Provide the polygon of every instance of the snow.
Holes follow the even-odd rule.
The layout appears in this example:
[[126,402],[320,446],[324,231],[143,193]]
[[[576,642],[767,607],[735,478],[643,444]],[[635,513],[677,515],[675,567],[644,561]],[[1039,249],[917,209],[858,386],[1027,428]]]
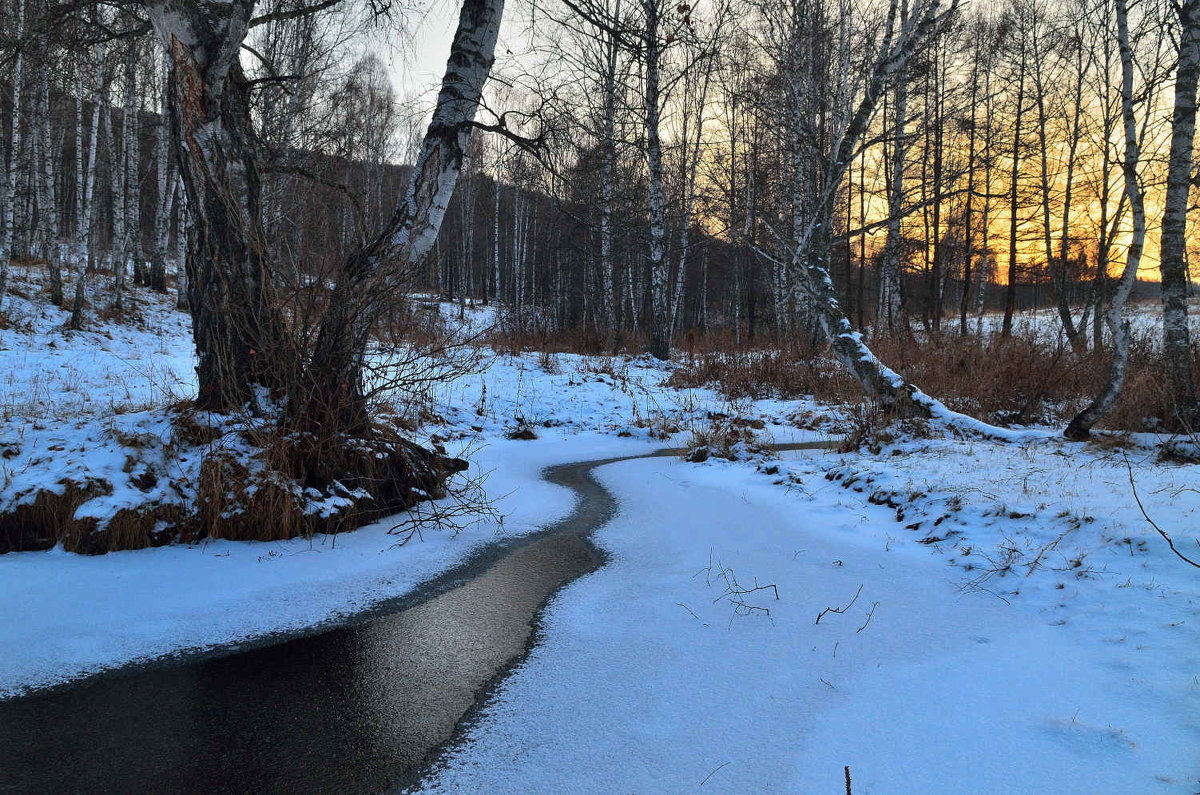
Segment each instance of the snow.
[[[1065,344],[1065,338],[1062,334],[1062,325],[1057,308],[1046,307],[1035,310],[1018,312],[1013,317],[1013,333],[1019,335],[1032,335],[1043,338],[1061,337]],[[1135,337],[1151,336],[1156,342],[1160,341],[1163,321],[1161,301],[1157,299],[1131,301],[1126,305],[1125,314],[1131,325],[1131,331]],[[989,335],[998,335],[1002,328],[1003,312],[988,311],[982,316],[983,331]],[[1189,304],[1189,323],[1194,340],[1200,334],[1200,302],[1193,299]],[[1072,312],[1078,325],[1082,306],[1072,306]],[[969,326],[974,330],[977,318],[973,316],[969,318]],[[923,330],[919,323],[914,323],[914,332],[921,334]],[[1092,331],[1090,316],[1087,335],[1090,339]]]
[[[623,511],[596,539],[613,556],[609,566],[565,588],[555,598],[541,626],[541,643],[507,681],[428,785],[427,792],[517,791],[552,792],[623,791],[680,791],[701,785],[716,791],[841,791],[844,765],[850,765],[856,792],[915,791],[1188,792],[1198,780],[1196,595],[1167,588],[1112,590],[1116,578],[1179,575],[1161,556],[1124,558],[1113,552],[1103,581],[1066,579],[1065,595],[1005,601],[980,589],[964,591],[955,571],[919,544],[887,538],[904,535],[886,509],[811,476],[789,493],[741,464],[694,465],[659,459],[611,464],[599,476],[622,499]],[[779,590],[747,594],[744,600],[771,612],[737,615],[723,594],[727,584],[708,570],[710,550],[715,568],[731,567],[742,586],[773,583]],[[843,457],[817,454],[786,465],[813,475]],[[814,620],[824,607],[845,605],[863,585],[852,609]]]
[[[595,537],[612,556],[607,566],[561,590],[543,613],[535,649],[499,687],[426,787],[430,791],[678,791],[841,791],[847,764],[857,793],[901,791],[1195,792],[1200,775],[1200,576],[1169,551],[1132,500],[1131,476],[1149,515],[1186,551],[1200,553],[1200,498],[1194,466],[1159,462],[1152,435],[1069,444],[1051,427],[1012,432],[1009,441],[932,432],[923,439],[913,425],[852,453],[812,452],[692,464],[668,457],[612,464],[597,473],[620,501],[620,515]],[[423,396],[432,421],[421,431],[455,451],[474,448],[472,474],[491,473],[484,487],[505,517],[399,544],[387,521],[338,536],[270,543],[218,541],[88,557],[55,551],[0,554],[0,699],[132,661],[314,629],[411,592],[488,543],[533,532],[571,509],[571,495],[537,478],[547,464],[630,455],[682,444],[734,416],[763,421],[763,439],[784,442],[829,438],[845,429],[843,410],[806,400],[727,401],[712,390],[666,387],[673,366],[647,358],[528,354],[488,354],[482,368]],[[12,326],[0,334],[0,508],[45,480],[45,460],[78,477],[123,472],[132,434],[166,434],[159,408],[195,390],[187,321],[168,301],[137,290],[141,323],[127,326],[89,317],[88,332],[64,333],[66,315],[14,294],[4,300]],[[87,508],[101,512],[146,498],[137,490],[122,489]],[[467,310],[462,327],[480,331],[499,317],[493,307]],[[33,295],[37,278],[17,273],[14,283]],[[517,427],[535,431],[531,442],[504,438]],[[743,589],[776,586],[739,595],[726,593],[734,578]]]

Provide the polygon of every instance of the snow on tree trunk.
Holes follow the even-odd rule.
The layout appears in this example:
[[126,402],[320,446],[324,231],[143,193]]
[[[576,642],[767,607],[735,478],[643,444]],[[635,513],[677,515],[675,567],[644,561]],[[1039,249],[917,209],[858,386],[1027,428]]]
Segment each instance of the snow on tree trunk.
[[992,426],[948,409],[938,401],[922,392],[884,364],[871,352],[840,306],[823,254],[828,242],[828,234],[822,231],[831,228],[832,201],[854,151],[866,130],[878,99],[889,77],[906,63],[922,40],[933,33],[941,20],[955,8],[954,4],[941,14],[939,0],[928,0],[896,28],[899,0],[895,0],[891,5],[879,53],[856,108],[848,115],[832,157],[815,212],[793,245],[792,268],[796,274],[797,298],[803,302],[810,331],[821,333],[829,342],[835,357],[859,382],[867,393],[892,415],[930,417],[957,428],[1002,439],[1020,438],[1021,434]]

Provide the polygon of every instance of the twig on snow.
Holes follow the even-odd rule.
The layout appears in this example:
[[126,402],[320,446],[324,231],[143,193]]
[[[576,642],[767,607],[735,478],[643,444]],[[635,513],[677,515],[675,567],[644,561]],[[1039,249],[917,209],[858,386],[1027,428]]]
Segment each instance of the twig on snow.
[[700,786],[704,786],[705,783],[717,772],[724,767],[730,764],[730,762],[725,762],[717,767],[713,770],[700,782]]
[[866,629],[870,622],[879,603],[878,601],[875,601],[870,610],[863,625],[856,630],[856,634],[861,632]]
[[820,612],[816,618],[815,624],[819,624],[822,617],[828,613],[843,614],[856,602],[864,586],[861,583],[856,593],[849,603],[841,607],[826,607]]
[[[1128,471],[1129,480],[1135,500],[1144,518],[1165,540],[1173,553],[1181,559],[1195,567],[1200,568],[1200,564],[1186,556],[1176,548],[1170,536],[1152,520],[1141,502],[1134,479],[1132,467],[1127,454],[1122,450],[1122,454]],[[1198,546],[1200,546],[1200,541],[1197,541]]]

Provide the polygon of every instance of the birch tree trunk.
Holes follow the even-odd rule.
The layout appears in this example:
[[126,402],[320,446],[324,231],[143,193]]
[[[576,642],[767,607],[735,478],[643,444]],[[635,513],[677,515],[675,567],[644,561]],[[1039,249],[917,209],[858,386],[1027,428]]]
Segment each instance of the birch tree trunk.
[[[618,36],[611,32],[606,32],[604,42],[604,72],[603,141],[603,160],[601,178],[600,272],[601,288],[601,317],[606,330],[611,334],[615,348],[617,339],[616,304],[613,259],[613,210],[614,190],[613,183],[616,158],[615,126],[617,97],[617,74],[620,42]],[[620,19],[621,0],[617,0],[612,17],[615,21]]]
[[339,280],[323,317],[309,368],[303,379],[314,387],[303,394],[309,401],[299,407],[302,426],[357,433],[370,424],[361,372],[372,330],[392,291],[400,287],[434,245],[461,170],[481,96],[493,64],[495,45],[504,9],[504,0],[464,0],[434,113],[417,158],[406,193],[394,217],[375,239],[351,255],[342,265]]
[[155,154],[157,197],[154,231],[154,243],[147,283],[153,290],[166,293],[166,256],[169,234],[169,222],[174,194],[173,185],[168,186],[168,164],[169,132],[166,121],[168,116],[164,89],[161,119],[156,137]]
[[51,127],[51,99],[48,69],[42,69],[38,121],[37,125],[40,133],[39,150],[41,157],[41,167],[39,175],[38,208],[41,231],[41,254],[47,262],[51,305],[61,307],[63,300],[61,262],[58,249],[59,217],[55,191],[55,169],[59,153],[55,151]]
[[968,330],[967,320],[975,252],[972,221],[974,208],[977,149],[977,126],[976,122],[979,76],[979,59],[975,58],[970,79],[971,83],[969,129],[969,140],[965,205],[964,259],[963,264],[962,295],[959,308],[960,320],[960,335],[966,335]]
[[1144,246],[1146,223],[1144,204],[1138,177],[1140,146],[1134,108],[1134,66],[1128,27],[1126,0],[1115,0],[1118,42],[1122,71],[1121,98],[1125,151],[1123,163],[1124,189],[1131,209],[1133,228],[1123,272],[1105,319],[1112,336],[1112,358],[1107,381],[1095,399],[1072,419],[1064,432],[1066,438],[1074,440],[1087,439],[1091,429],[1111,411],[1122,391],[1128,364],[1130,324],[1124,316],[1124,306],[1135,282]]
[[[95,229],[95,211],[93,204],[99,142],[101,131],[101,94],[104,78],[101,74],[101,66],[103,47],[101,43],[93,54],[95,89],[93,93],[93,110],[91,122],[86,176],[82,172],[82,164],[77,153],[80,175],[77,180],[78,202],[76,224],[76,250],[74,254],[75,288],[69,327],[75,330],[83,328],[83,308],[86,292],[88,263],[93,250],[91,237]],[[82,99],[77,104],[77,145],[81,145]],[[77,87],[82,97],[82,74],[77,80]],[[82,73],[82,59],[79,68]]]
[[[1082,41],[1082,24],[1075,27],[1081,41],[1076,49],[1072,118],[1068,134],[1067,168],[1065,178],[1059,247],[1059,260],[1064,288],[1066,283],[1066,270],[1069,254],[1072,204],[1076,171],[1078,166],[1078,152],[1083,133],[1084,85],[1089,64]],[[1088,310],[1085,304],[1078,328],[1073,337],[1067,332],[1077,353],[1085,352],[1087,348],[1087,324]]]
[[[128,54],[128,83],[124,118],[126,175],[124,179],[125,191],[124,207],[125,217],[126,242],[123,248],[126,259],[130,263],[136,285],[144,281],[142,270],[144,261],[141,230],[140,209],[140,196],[141,188],[139,176],[140,154],[140,103],[138,79],[137,43],[132,41]],[[123,276],[126,269],[121,270]]]
[[911,16],[897,21],[902,0],[892,0],[877,53],[855,106],[844,108],[842,125],[834,137],[835,146],[827,161],[824,183],[815,203],[815,208],[793,245],[792,267],[799,275],[793,281],[797,286],[811,333],[820,333],[828,340],[837,359],[887,413],[899,416],[931,416],[934,412],[947,413],[944,407],[921,392],[877,359],[841,308],[826,264],[834,198],[854,153],[866,131],[888,80],[907,63],[919,46],[937,31],[940,24],[956,6],[954,2],[943,12],[939,0],[927,0],[914,8]]
[[186,265],[188,253],[190,246],[190,231],[189,215],[186,204],[187,200],[182,178],[177,176],[173,188],[173,203],[177,209],[176,220],[176,244],[175,257],[177,278],[176,293],[176,308],[180,310],[189,310],[188,274]]
[[[492,299],[499,301],[501,285],[500,256],[500,210],[501,188],[501,171],[499,154],[498,152],[494,179],[493,204],[493,232],[491,289],[490,290]],[[485,305],[489,297],[485,294]]]
[[[684,181],[684,205],[680,232],[678,264],[676,280],[672,296],[669,323],[670,333],[675,333],[678,327],[681,302],[685,284],[687,258],[689,247],[689,237],[695,200],[696,186],[704,124],[704,117],[709,85],[713,66],[712,57],[706,59],[697,104],[694,137],[691,141],[690,163],[686,151],[683,159]],[[686,114],[683,124],[687,124]]]
[[1181,24],[1178,64],[1175,81],[1172,131],[1162,226],[1160,260],[1164,329],[1163,350],[1174,403],[1175,420],[1194,430],[1200,421],[1193,381],[1187,302],[1188,281],[1186,259],[1187,212],[1193,165],[1193,143],[1197,110],[1197,82],[1200,71],[1200,0],[1184,0],[1176,8]]
[[667,360],[670,356],[670,341],[667,264],[665,258],[665,203],[663,189],[663,168],[660,132],[659,44],[659,0],[642,0],[645,17],[644,41],[644,93],[646,136],[646,153],[648,172],[650,246],[649,253],[652,318],[650,352],[656,359]]
[[[125,275],[125,243],[126,197],[125,178],[127,173],[124,158],[127,142],[128,118],[123,116],[120,142],[111,124],[112,110],[106,102],[104,112],[109,124],[109,134],[106,139],[110,181],[110,198],[112,218],[112,236],[110,250],[110,262],[113,273],[113,306],[116,312],[122,312]],[[130,90],[127,83],[126,88],[127,101]]]
[[888,218],[885,242],[881,263],[879,311],[881,323],[886,323],[889,332],[894,334],[902,329],[900,242],[904,174],[906,158],[906,126],[908,78],[906,70],[898,71],[895,79],[893,137],[891,143],[891,156],[887,188]]
[[284,358],[279,316],[271,298],[271,282],[262,223],[258,154],[249,109],[250,89],[238,61],[253,5],[252,0],[191,0],[187,2],[153,1],[146,8],[171,61],[168,90],[172,138],[192,220],[187,265],[187,290],[198,360],[198,405],[205,410],[230,410],[245,404],[254,396],[254,386],[281,387],[284,375],[265,353]]
[[[2,309],[7,286],[9,263],[11,259],[14,240],[13,228],[14,222],[14,207],[16,196],[18,164],[21,158],[21,92],[23,77],[24,50],[22,46],[17,50],[12,73],[12,92],[11,131],[9,151],[9,161],[6,173],[6,187],[3,210],[3,236],[0,240],[0,309]],[[17,0],[18,25],[17,30],[18,41],[23,39],[25,30],[24,22],[25,0]]]

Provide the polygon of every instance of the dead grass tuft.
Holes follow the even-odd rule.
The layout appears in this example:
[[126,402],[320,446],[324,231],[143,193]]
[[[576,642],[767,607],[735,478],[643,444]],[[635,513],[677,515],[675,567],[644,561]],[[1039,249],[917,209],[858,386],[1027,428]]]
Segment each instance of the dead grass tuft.
[[96,478],[83,483],[67,480],[59,482],[60,491],[45,489],[37,491],[33,498],[0,515],[0,552],[50,549],[65,537],[76,537],[84,532],[89,520],[76,520],[75,514],[79,507],[93,498],[112,494],[112,485]]

